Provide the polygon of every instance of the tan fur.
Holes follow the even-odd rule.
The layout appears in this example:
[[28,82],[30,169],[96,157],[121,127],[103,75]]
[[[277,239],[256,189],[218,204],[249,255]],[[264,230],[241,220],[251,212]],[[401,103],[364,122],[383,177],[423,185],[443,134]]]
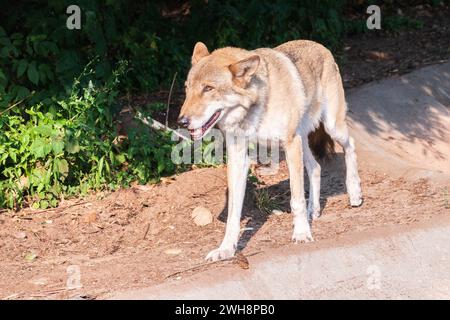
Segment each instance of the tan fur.
[[[307,141],[309,136],[314,151],[320,155],[333,147],[331,137],[342,145],[346,153],[347,173],[347,187],[352,205],[361,205],[361,192],[353,140],[349,136],[345,121],[346,109],[345,97],[339,70],[330,51],[321,45],[311,41],[299,40],[285,43],[273,49],[263,48],[251,51],[229,47],[215,50],[211,54],[203,43],[199,43],[195,46],[192,58],[192,66],[186,82],[186,99],[179,114],[181,118],[189,119],[188,128],[193,131],[203,128],[214,119],[218,127],[227,134],[227,143],[229,195],[228,205],[229,213],[225,237],[220,247],[209,254],[208,258],[214,260],[226,258],[234,254],[239,234],[239,226],[248,161],[245,149],[245,139],[228,138],[255,135],[262,139],[279,139],[285,147],[290,175],[291,195],[291,209],[294,215],[294,230],[293,241],[300,242],[312,240],[307,216],[318,217],[320,213],[320,166],[313,157]],[[310,197],[307,212],[303,190],[303,164],[310,178]]]

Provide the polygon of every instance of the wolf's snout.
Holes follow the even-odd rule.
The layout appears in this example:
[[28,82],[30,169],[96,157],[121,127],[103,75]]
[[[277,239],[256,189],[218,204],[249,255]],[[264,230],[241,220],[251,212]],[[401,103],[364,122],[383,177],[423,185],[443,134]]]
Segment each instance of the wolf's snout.
[[182,127],[186,127],[189,126],[190,122],[190,119],[188,117],[182,116],[180,117],[179,117],[177,121],[179,125],[184,126]]

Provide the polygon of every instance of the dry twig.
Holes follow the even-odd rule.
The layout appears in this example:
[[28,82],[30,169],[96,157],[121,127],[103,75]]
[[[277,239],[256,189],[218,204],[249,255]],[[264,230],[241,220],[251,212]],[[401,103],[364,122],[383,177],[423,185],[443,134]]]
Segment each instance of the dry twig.
[[144,124],[154,129],[159,130],[169,131],[172,132],[179,137],[185,140],[190,141],[191,141],[191,139],[174,130],[154,119],[153,118],[144,116],[141,112],[137,111],[136,114],[136,118],[138,119]]
[[176,78],[177,74],[177,72],[175,72],[170,89],[167,103],[166,114],[165,125],[168,126],[169,112],[170,104],[172,93],[172,92]]
[[[239,264],[242,267],[236,257],[231,257],[231,258],[210,262],[200,264],[187,269],[182,270],[171,274],[165,277],[167,279],[178,275],[184,273],[191,271],[194,271],[200,269],[200,268],[224,262],[231,262]],[[248,257],[256,255],[261,253],[264,251],[259,251],[252,253],[245,256],[243,258]],[[240,257],[238,258],[242,261],[242,252]],[[248,269],[248,264],[247,267]]]

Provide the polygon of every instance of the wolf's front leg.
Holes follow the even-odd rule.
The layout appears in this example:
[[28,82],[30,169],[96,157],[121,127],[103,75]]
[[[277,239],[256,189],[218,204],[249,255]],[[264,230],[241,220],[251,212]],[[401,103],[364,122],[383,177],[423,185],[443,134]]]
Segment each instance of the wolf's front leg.
[[[311,233],[306,207],[306,203],[304,193],[304,178],[303,167],[302,144],[302,139],[298,134],[289,141],[285,142],[286,157],[289,173],[290,181],[291,199],[290,203],[292,212],[294,216],[294,232],[292,238],[294,242],[308,242],[313,240]],[[304,143],[308,143],[308,141],[303,141]]]
[[237,137],[227,137],[227,169],[228,191],[228,213],[225,236],[220,247],[212,251],[207,255],[206,259],[214,261],[225,259],[232,257],[235,253],[240,232],[240,222],[241,214],[246,187],[246,183],[249,166],[249,161],[248,157],[247,144],[245,138]]

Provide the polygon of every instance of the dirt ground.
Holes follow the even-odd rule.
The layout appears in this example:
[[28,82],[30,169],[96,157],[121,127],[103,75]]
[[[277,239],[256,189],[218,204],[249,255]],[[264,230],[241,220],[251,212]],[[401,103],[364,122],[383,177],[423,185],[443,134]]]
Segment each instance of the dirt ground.
[[[212,263],[204,262],[205,255],[221,243],[226,215],[226,167],[196,169],[170,178],[166,178],[158,185],[138,186],[112,193],[100,193],[86,198],[63,201],[58,208],[42,211],[25,209],[18,212],[8,211],[0,212],[0,299],[60,299],[64,298],[103,299],[120,290],[145,287],[162,282],[169,278],[178,279],[198,271],[235,262],[231,261]],[[360,168],[364,197],[363,206],[350,209],[345,189],[343,154],[339,152],[335,159],[323,165],[321,198],[323,210],[321,218],[313,223],[313,234],[316,241],[335,238],[344,233],[359,232],[383,225],[402,224],[425,220],[437,215],[450,214],[450,186],[438,185],[426,179],[414,180],[393,177],[364,167]],[[449,43],[450,35],[450,13],[448,8],[432,19],[424,13],[424,28],[413,33],[408,32],[381,36],[367,35],[347,40],[343,76],[347,88],[397,73],[403,73],[430,63],[438,63],[450,57]],[[239,247],[244,255],[260,254],[268,249],[291,245],[292,217],[288,212],[278,215],[262,213],[256,206],[256,195],[265,192],[284,211],[288,211],[289,195],[288,172],[283,160],[279,172],[272,176],[262,176],[255,172],[259,183],[249,183],[243,213],[242,228],[246,228],[240,239]],[[191,217],[192,209],[202,205],[212,211],[214,218],[212,223],[203,227],[196,226]],[[66,285],[74,270],[80,270],[82,288],[68,289]],[[170,118],[177,117],[175,107]],[[230,267],[239,268],[243,265],[239,264]]]
[[[207,263],[203,260],[208,251],[215,248],[221,241],[224,230],[226,199],[226,169],[222,167],[197,169],[163,181],[160,185],[134,187],[109,194],[100,194],[84,199],[68,201],[56,209],[37,212],[27,211],[3,213],[0,218],[0,260],[0,299],[67,298],[101,299],[119,290],[144,287],[164,281],[168,278],[183,277],[197,271],[231,262]],[[313,233],[316,241],[338,237],[340,234],[364,230],[388,224],[402,224],[425,220],[439,214],[450,214],[449,189],[431,184],[427,180],[409,181],[399,178],[395,179],[378,173],[361,170],[362,184],[364,192],[364,204],[359,208],[350,208],[346,194],[342,154],[338,154],[336,160],[324,165],[321,200],[324,207],[322,217],[313,223]],[[246,228],[242,236],[239,245],[244,255],[258,254],[268,249],[289,245],[292,228],[292,215],[287,213],[279,215],[261,213],[255,206],[255,189],[265,189],[284,210],[288,208],[289,192],[287,167],[283,161],[279,172],[273,176],[258,176],[259,184],[249,183],[241,227]],[[212,224],[202,227],[195,225],[191,217],[192,209],[199,205],[210,208],[215,218]],[[69,290],[65,286],[73,265],[80,269],[82,288]]]
[[426,5],[420,5],[415,7],[411,7],[402,12],[402,16],[407,17],[414,21],[421,22],[422,26],[417,29],[408,28],[389,33],[385,31],[377,32],[368,31],[363,34],[347,38],[344,42],[344,51],[338,59],[343,75],[343,80],[345,88],[351,88],[365,83],[395,75],[400,75],[428,65],[445,62],[450,58],[450,8],[446,6],[432,8]]

